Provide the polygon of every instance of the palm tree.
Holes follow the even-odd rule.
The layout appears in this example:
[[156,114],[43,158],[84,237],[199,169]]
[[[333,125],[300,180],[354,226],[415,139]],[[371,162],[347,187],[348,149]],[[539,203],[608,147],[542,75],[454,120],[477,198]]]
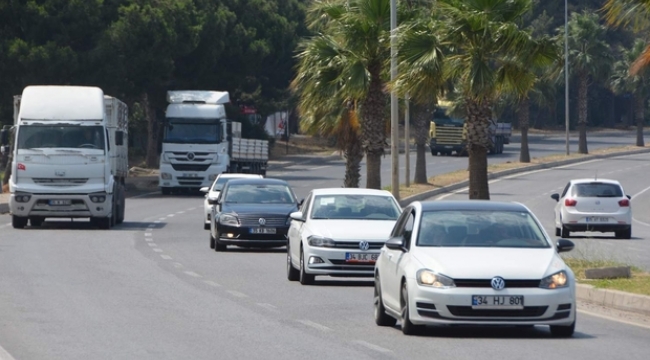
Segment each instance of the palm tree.
[[[650,1],[646,0],[607,0],[603,8],[605,11],[605,19],[610,26],[629,26],[635,32],[647,30],[650,25]],[[630,71],[631,75],[636,75],[642,70],[650,66],[650,44],[645,46],[644,50],[640,52],[630,66]]]
[[[300,67],[294,81],[309,82],[318,77],[308,73],[324,71],[336,75],[339,98],[359,104],[358,112],[360,125],[361,146],[366,155],[367,169],[367,188],[379,189],[381,185],[381,159],[386,143],[386,135],[385,126],[387,98],[385,92],[384,67],[390,54],[388,45],[390,36],[390,0],[326,0],[313,2],[307,12],[308,27],[320,35],[306,41],[315,41],[321,37],[327,37],[335,51],[329,54],[322,54],[322,58],[311,62],[318,67]],[[301,96],[307,93],[301,90]]]
[[438,22],[431,17],[430,11],[426,12],[418,12],[421,17],[414,16],[411,21],[406,23],[398,28],[399,43],[398,47],[399,65],[399,73],[394,86],[399,95],[403,96],[408,95],[413,103],[413,118],[416,148],[416,161],[414,183],[419,184],[424,184],[428,183],[426,168],[426,144],[428,140],[428,132],[438,95],[441,93],[444,80],[444,76],[442,68],[444,53],[437,37],[439,26]]
[[492,113],[492,106],[504,92],[519,89],[518,93],[522,93],[520,80],[524,75],[522,67],[515,64],[543,65],[552,62],[552,55],[547,55],[548,49],[533,39],[528,31],[520,29],[518,25],[523,15],[532,9],[531,0],[439,0],[440,12],[446,23],[446,36],[442,41],[450,45],[452,52],[447,58],[446,65],[449,77],[456,81],[458,90],[464,99],[465,105],[467,136],[467,148],[469,156],[469,199],[490,199],[487,172],[487,150],[492,145],[489,135]]
[[[582,154],[588,154],[586,129],[588,118],[587,110],[588,102],[588,87],[590,81],[600,78],[607,79],[613,60],[609,45],[604,41],[606,28],[599,24],[598,14],[584,12],[572,16],[568,23],[569,37],[568,45],[569,53],[569,66],[577,77],[578,85],[578,118],[579,140],[578,152]],[[559,42],[564,42],[563,36],[558,36]],[[563,28],[557,31],[564,35]]]
[[293,80],[291,86],[292,90],[299,94],[298,109],[301,116],[301,130],[311,134],[316,134],[324,136],[336,136],[340,148],[346,161],[346,167],[344,183],[344,187],[359,187],[360,173],[360,164],[363,158],[363,151],[359,137],[360,133],[354,102],[345,96],[343,89],[345,83],[340,76],[344,70],[343,66],[337,62],[345,51],[337,40],[329,36],[321,35],[299,43],[299,49],[297,69],[298,76]]
[[643,129],[645,121],[644,113],[646,101],[650,95],[650,72],[645,68],[640,69],[635,75],[630,74],[630,69],[633,64],[645,50],[646,46],[646,42],[642,39],[637,39],[630,50],[623,50],[622,59],[615,63],[613,73],[610,82],[612,90],[617,94],[632,93],[634,104],[634,114],[637,129],[636,146],[644,147],[644,140]]

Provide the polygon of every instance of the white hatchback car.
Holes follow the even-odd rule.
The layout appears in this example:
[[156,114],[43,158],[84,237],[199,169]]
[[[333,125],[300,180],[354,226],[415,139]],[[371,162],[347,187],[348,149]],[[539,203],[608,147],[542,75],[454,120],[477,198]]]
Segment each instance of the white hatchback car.
[[573,249],[574,245],[570,240],[560,239],[554,247],[538,220],[530,210],[522,204],[504,202],[468,200],[454,201],[413,202],[403,210],[376,263],[375,278],[374,317],[378,326],[394,326],[399,319],[403,334],[415,334],[425,325],[523,326],[548,325],[553,336],[568,337],[574,333],[576,317],[575,279],[573,273],[558,254]]
[[210,221],[212,205],[209,204],[208,201],[210,199],[216,200],[227,181],[238,178],[263,178],[263,176],[258,174],[230,173],[222,173],[217,176],[211,187],[204,187],[200,189],[200,191],[206,193],[204,201],[204,230],[210,230]]
[[352,277],[372,277],[375,263],[381,248],[389,237],[392,228],[401,211],[399,204],[390,192],[382,190],[351,188],[313,189],[305,200],[300,210],[290,215],[292,219],[288,234],[289,238],[287,249],[287,276],[290,281],[298,280],[303,284],[313,284],[316,275],[322,275]]
[[552,194],[551,197],[558,202],[555,207],[555,221],[556,235],[565,238],[570,237],[570,232],[586,231],[607,232],[614,232],[617,238],[631,239],[632,219],[631,197],[626,195],[620,183],[616,180],[600,179],[579,179],[569,181],[561,194]]

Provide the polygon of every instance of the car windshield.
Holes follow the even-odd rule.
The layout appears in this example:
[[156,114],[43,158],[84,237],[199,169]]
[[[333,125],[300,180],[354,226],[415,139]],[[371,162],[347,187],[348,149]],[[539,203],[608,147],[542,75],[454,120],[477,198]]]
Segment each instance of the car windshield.
[[311,219],[333,219],[394,220],[398,218],[401,212],[399,207],[393,198],[388,196],[374,195],[364,195],[343,194],[339,195],[321,195],[314,198],[311,214]]
[[234,179],[234,177],[219,177],[215,183],[212,189],[214,191],[221,191],[226,183],[230,180]]
[[551,246],[546,239],[540,226],[528,212],[514,211],[484,211],[474,210],[464,211],[456,210],[454,211],[430,211],[422,213],[417,241],[417,246],[460,247],[491,247],[514,248],[547,248]]
[[264,204],[289,204],[297,202],[289,186],[280,184],[231,184],[227,189],[224,198],[224,202],[229,203],[241,203]]
[[105,137],[103,127],[99,126],[59,125],[29,125],[20,127],[18,134],[17,149],[24,149],[55,148],[70,148],[105,149]]
[[573,188],[572,193],[574,197],[623,197],[623,192],[620,186],[615,184],[594,182],[592,183],[576,184]]

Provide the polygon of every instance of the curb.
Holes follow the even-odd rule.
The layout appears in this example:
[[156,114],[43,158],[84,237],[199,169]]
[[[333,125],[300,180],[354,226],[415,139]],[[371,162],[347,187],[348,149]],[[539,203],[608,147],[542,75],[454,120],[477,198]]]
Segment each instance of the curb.
[[[605,154],[589,155],[583,157],[527,166],[526,167],[510,169],[497,172],[488,173],[488,180],[495,179],[515,174],[538,170],[558,167],[566,165],[579,163],[597,159],[601,159],[622,156],[641,154],[650,152],[650,148]],[[448,193],[467,187],[469,184],[469,180],[465,180],[460,182],[428,191],[401,199],[399,202],[402,207],[406,206],[412,202],[425,200],[437,195]]]
[[576,284],[576,299],[592,303],[598,305],[624,311],[628,311],[645,315],[650,315],[650,296],[634,294],[616,290],[604,289],[599,289],[587,284]]

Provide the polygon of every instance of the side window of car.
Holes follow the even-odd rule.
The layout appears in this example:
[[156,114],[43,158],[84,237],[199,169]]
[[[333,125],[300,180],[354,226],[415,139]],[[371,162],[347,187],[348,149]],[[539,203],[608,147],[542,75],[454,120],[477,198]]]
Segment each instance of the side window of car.
[[569,181],[565,187],[561,195],[561,198],[564,198],[568,191],[570,187],[571,183]]
[[411,208],[405,208],[397,220],[394,227],[390,237],[392,238],[398,236],[403,235],[405,225],[409,215]]
[[404,231],[403,235],[405,240],[405,248],[410,249],[411,240],[413,231],[414,223],[414,216],[415,218],[413,211],[409,211],[408,215],[405,222]]
[[312,196],[312,194],[310,193],[304,201],[300,208],[300,210],[303,214],[303,217],[306,218],[307,216],[307,212],[309,208],[311,202]]

